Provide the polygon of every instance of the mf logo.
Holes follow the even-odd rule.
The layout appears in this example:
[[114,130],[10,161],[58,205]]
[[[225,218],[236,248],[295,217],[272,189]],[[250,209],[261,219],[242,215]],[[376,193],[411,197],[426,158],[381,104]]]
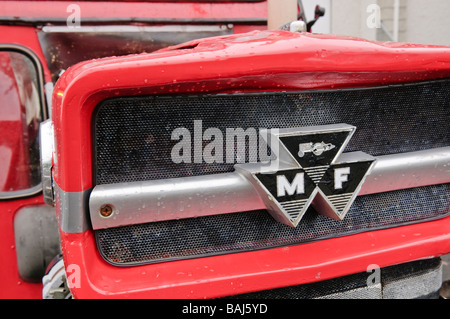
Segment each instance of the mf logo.
[[[362,152],[342,153],[357,128],[346,124],[331,125],[277,130],[268,134],[277,134],[271,137],[272,141],[277,140],[279,144],[273,149],[278,149],[276,165],[246,164],[234,166],[238,170],[247,176],[259,193],[269,211],[278,221],[291,226],[296,227],[310,205],[319,213],[334,219],[342,220],[351,206],[361,187],[366,176],[375,162],[375,158]],[[268,170],[267,167],[277,167],[277,170]]]

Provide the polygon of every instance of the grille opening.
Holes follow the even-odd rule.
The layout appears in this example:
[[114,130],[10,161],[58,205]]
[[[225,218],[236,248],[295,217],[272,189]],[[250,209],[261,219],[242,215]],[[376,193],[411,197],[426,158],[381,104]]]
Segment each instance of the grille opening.
[[[363,272],[318,282],[307,284],[273,289],[226,297],[221,299],[303,299],[326,298],[329,296],[334,299],[339,298],[351,299],[355,298],[360,299],[376,299],[380,298],[391,299],[418,298],[416,299],[439,299],[439,294],[440,282],[442,276],[438,269],[441,267],[441,258],[431,258],[380,268],[380,282],[381,286],[375,287],[373,286],[369,287],[367,283],[368,277],[371,273]],[[405,284],[405,279],[408,287],[399,287]]]
[[[360,151],[375,156],[423,150],[449,145],[450,127],[447,122],[450,117],[450,97],[449,80],[388,87],[324,91],[186,96],[149,96],[112,98],[101,103],[94,118],[95,184],[103,184],[161,179],[231,172],[235,163],[229,163],[224,159],[223,163],[195,163],[194,145],[202,136],[194,136],[194,122],[201,119],[203,131],[209,128],[219,128],[225,137],[227,128],[257,129],[288,128],[341,123],[346,123],[357,127],[356,131],[346,148],[345,152]],[[178,140],[171,140],[173,130],[184,127],[191,132],[191,163],[172,163],[171,152]],[[258,149],[249,148],[247,143],[245,152],[248,158],[259,158]],[[222,153],[226,154],[225,146]]]
[[[447,122],[450,117],[450,79],[385,87],[321,91],[270,93],[169,96],[118,97],[100,103],[94,116],[95,184],[101,184],[153,180],[229,172],[234,170],[234,163],[195,163],[192,153],[191,163],[176,164],[171,161],[171,150],[176,142],[171,139],[172,131],[183,126],[193,132],[194,121],[201,120],[203,129],[218,128],[226,135],[226,128],[286,128],[343,123],[354,125],[357,129],[344,152],[361,151],[375,156],[416,151],[449,146],[450,127]],[[255,250],[290,245],[431,220],[448,216],[450,211],[449,183],[358,197],[343,221],[337,221],[321,216],[311,208],[296,229],[278,223],[264,210],[127,226],[95,231],[99,251],[108,262],[115,265],[126,266]],[[246,155],[255,151],[247,147]]]
[[103,257],[113,265],[128,266],[241,252],[293,245],[380,229],[437,219],[450,215],[450,183],[357,197],[343,221],[339,221],[320,215],[311,208],[307,211],[299,225],[295,228],[276,222],[270,214],[263,210],[202,217],[132,225],[105,229],[95,231],[97,245]]

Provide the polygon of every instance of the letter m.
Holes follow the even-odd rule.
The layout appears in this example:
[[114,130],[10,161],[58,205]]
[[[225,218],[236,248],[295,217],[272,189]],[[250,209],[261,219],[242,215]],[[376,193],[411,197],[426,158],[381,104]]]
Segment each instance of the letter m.
[[304,173],[297,173],[291,184],[284,175],[277,175],[277,197],[282,197],[287,195],[302,194],[304,193]]

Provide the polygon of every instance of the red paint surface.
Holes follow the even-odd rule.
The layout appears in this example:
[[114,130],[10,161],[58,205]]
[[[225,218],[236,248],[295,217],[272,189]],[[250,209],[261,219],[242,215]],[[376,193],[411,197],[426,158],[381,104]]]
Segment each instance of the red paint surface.
[[[274,91],[385,85],[450,77],[450,48],[400,44],[385,44],[332,36],[302,35],[283,32],[265,32],[196,42],[187,45],[198,44],[194,49],[180,50],[173,48],[155,54],[103,59],[82,63],[66,71],[55,89],[53,110],[58,154],[55,176],[58,184],[64,191],[81,191],[92,187],[91,119],[94,108],[102,99],[122,95]],[[195,298],[214,297],[311,282],[363,271],[371,264],[377,264],[381,267],[417,259],[441,255],[450,252],[450,217],[436,221],[360,234],[289,247],[135,267],[120,268],[107,264],[98,253],[92,232],[88,231],[80,234],[61,234],[66,265],[75,264],[81,266],[80,288],[73,288],[74,297],[85,298],[122,297],[145,298]],[[26,205],[42,203],[42,198],[35,198],[0,202],[0,252],[3,256],[0,277],[0,298],[40,297],[42,285],[25,283],[18,277],[13,232],[13,218],[18,209]],[[1,43],[16,43],[28,46],[43,60],[35,32],[32,28],[2,27],[0,31]],[[50,79],[49,72],[45,70],[46,80]]]
[[9,53],[4,51],[0,53],[0,99],[1,103],[0,112],[0,125],[1,129],[0,140],[0,192],[4,192],[22,190],[30,187],[31,180],[29,165],[29,156],[27,135],[23,131],[27,132],[26,111],[21,100]]
[[256,32],[194,41],[154,53],[115,58],[108,58],[85,62],[67,70],[56,85],[53,106],[58,162],[54,177],[61,189],[70,192],[79,192],[92,187],[91,115],[95,107],[102,99],[126,95],[151,94],[179,94],[272,91],[318,89],[331,89],[385,85],[450,77],[450,48],[444,47],[386,43],[374,43],[360,39],[312,34],[298,34],[280,31],[274,32]]
[[[93,235],[90,231],[79,234],[62,234],[65,265],[75,264],[81,267],[80,282],[72,281],[80,287],[71,289],[75,298],[210,298],[313,282],[365,271],[369,265],[375,264],[381,267],[444,254],[450,252],[450,217],[436,221],[325,240],[307,244],[257,251],[148,265],[122,268],[110,265],[104,261],[97,251]],[[67,274],[74,276],[75,272]]]
[[0,201],[0,256],[2,256],[0,270],[0,299],[9,298],[17,299],[22,298],[42,298],[42,283],[29,283],[22,280],[19,275],[17,265],[16,246],[14,236],[14,216],[20,208],[27,206],[41,204],[43,203],[42,196],[38,196],[32,198],[10,201]]
[[2,17],[28,17],[45,19],[46,18],[54,18],[67,19],[74,11],[73,7],[69,7],[70,4],[79,6],[82,20],[92,18],[98,19],[105,18],[133,18],[182,20],[184,21],[196,19],[215,19],[220,20],[239,19],[267,19],[267,2],[241,3],[236,2],[222,3],[198,3],[194,4],[186,2],[119,2],[113,1],[106,3],[102,1],[95,2],[83,1],[1,1]]
[[[39,204],[43,203],[42,195],[31,198],[27,198],[14,200],[4,200],[0,201],[0,254],[1,258],[0,275],[0,298],[42,298],[42,283],[27,283],[20,278],[17,267],[17,262],[13,224],[14,216],[19,209],[25,206]],[[35,29],[30,27],[0,26],[0,43],[5,44],[16,44],[27,48],[34,52],[39,58],[44,69],[45,80],[50,81],[50,74],[46,66],[46,64],[41,61],[45,61],[40,47]],[[0,120],[2,127],[2,134],[4,134],[4,122]],[[9,136],[8,144],[12,142],[13,138]],[[2,106],[3,113],[5,106]]]
[[[22,46],[32,51],[38,58],[41,62],[42,67],[43,67],[45,82],[51,82],[51,76],[46,64],[45,60],[38,38],[36,29],[32,27],[22,26],[12,26],[0,25],[0,44],[14,44]],[[4,12],[3,9],[5,2],[1,2],[0,4],[2,7],[2,13]],[[22,4],[18,5],[17,2],[15,5],[22,9]]]
[[[109,58],[83,63],[65,72],[55,89],[54,101],[57,159],[56,181],[61,189],[68,192],[81,191],[92,187],[91,116],[96,105],[105,98],[129,95],[243,92],[319,89],[332,89],[375,86],[450,77],[450,48],[404,44],[374,43],[358,39],[318,35],[302,35],[284,32],[253,32],[249,34],[196,41],[163,50],[154,54],[145,54],[119,58]],[[312,282],[363,271],[371,264],[377,264],[381,267],[422,258],[441,255],[450,252],[450,217],[436,221],[360,234],[289,247],[149,265],[123,268],[110,265],[103,260],[97,251],[92,232],[88,231],[81,234],[62,234],[64,256],[66,265],[75,264],[81,268],[80,287],[72,289],[76,298],[112,297],[155,298],[198,298],[215,297]]]

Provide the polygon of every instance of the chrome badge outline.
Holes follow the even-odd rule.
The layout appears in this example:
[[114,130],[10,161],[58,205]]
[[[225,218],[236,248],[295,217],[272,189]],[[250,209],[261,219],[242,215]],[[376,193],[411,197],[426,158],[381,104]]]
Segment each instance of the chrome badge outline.
[[320,214],[341,221],[345,216],[356,198],[366,177],[374,166],[376,159],[370,155],[362,152],[356,152],[342,153],[356,130],[356,127],[343,123],[338,124],[285,129],[272,129],[261,135],[267,137],[267,143],[277,158],[269,163],[236,164],[235,169],[249,180],[260,196],[270,214],[278,221],[292,227],[296,227],[306,212],[310,205]]

